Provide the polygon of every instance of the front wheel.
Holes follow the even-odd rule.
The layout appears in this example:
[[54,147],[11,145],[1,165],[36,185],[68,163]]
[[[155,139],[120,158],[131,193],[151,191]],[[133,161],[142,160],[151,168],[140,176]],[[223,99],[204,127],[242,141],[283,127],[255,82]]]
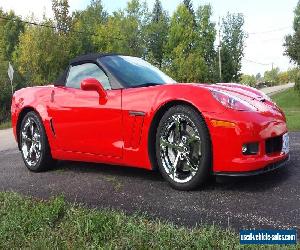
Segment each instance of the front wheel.
[[55,162],[52,158],[48,141],[46,133],[43,124],[40,119],[38,115],[34,112],[30,112],[26,114],[21,123],[20,133],[19,138],[22,157],[27,168],[32,171],[37,172],[46,170],[55,164]]
[[156,135],[156,156],[161,174],[175,189],[184,190],[190,190],[194,189],[205,182],[209,176],[211,165],[211,144],[208,130],[204,120],[200,114],[191,107],[182,105],[178,105],[170,108],[163,116],[159,124]]

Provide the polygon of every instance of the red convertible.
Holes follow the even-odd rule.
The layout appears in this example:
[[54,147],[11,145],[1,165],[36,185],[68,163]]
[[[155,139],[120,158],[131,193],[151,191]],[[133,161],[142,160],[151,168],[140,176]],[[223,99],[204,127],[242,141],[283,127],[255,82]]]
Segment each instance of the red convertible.
[[26,166],[29,170],[37,172],[45,170],[53,165],[56,160],[67,160],[93,162],[129,166],[151,170],[159,169],[163,177],[175,188],[182,190],[190,190],[205,182],[210,175],[248,176],[267,172],[285,165],[289,158],[289,139],[285,115],[265,94],[253,88],[236,84],[202,84],[178,83],[155,67],[140,58],[111,54],[89,54],[73,59],[61,77],[52,85],[21,89],[14,94],[11,109],[14,134]]

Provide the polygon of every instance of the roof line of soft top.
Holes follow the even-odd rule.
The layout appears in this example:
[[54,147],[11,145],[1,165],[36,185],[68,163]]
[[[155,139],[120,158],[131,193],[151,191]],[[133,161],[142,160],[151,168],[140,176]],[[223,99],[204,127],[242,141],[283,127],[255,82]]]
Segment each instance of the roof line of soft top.
[[81,55],[70,60],[70,65],[76,64],[88,61],[95,61],[100,58],[102,57],[109,56],[114,56],[119,55],[121,54],[113,53],[89,53],[91,54],[87,54]]

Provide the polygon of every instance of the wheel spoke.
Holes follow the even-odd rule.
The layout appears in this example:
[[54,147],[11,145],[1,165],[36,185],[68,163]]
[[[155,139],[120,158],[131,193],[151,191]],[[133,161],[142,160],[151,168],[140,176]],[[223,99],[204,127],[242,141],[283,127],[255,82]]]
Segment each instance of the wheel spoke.
[[175,140],[179,140],[181,136],[180,133],[180,124],[181,126],[180,118],[178,115],[174,120],[175,127],[174,134]]
[[40,152],[41,148],[41,143],[37,142],[35,145],[38,151],[39,150]]
[[[40,136],[39,133],[36,130],[33,137],[35,142],[40,142]],[[37,130],[37,129],[36,129]]]
[[188,154],[184,154],[184,157],[186,161],[188,166],[190,167],[190,171],[195,172],[198,170],[198,167],[194,167],[190,159],[187,155]]
[[28,155],[31,161],[32,157],[32,154],[34,150],[34,145],[31,145],[30,149],[29,150]]
[[28,142],[32,142],[32,139],[31,138],[27,136],[25,132],[22,132],[22,138],[23,140]]
[[32,138],[34,137],[34,129],[35,131],[34,127],[34,123],[32,122],[31,121],[30,130]]
[[35,154],[36,160],[40,157],[40,153],[39,146],[38,144],[34,144],[33,150]]
[[179,150],[181,149],[182,148],[174,143],[172,143],[165,139],[161,138],[160,139],[160,146],[164,148],[166,147],[171,148],[178,150]]
[[187,141],[188,144],[192,143],[196,141],[200,141],[200,137],[194,133],[191,135],[189,135],[189,137]]
[[181,153],[179,152],[178,152],[174,161],[172,169],[172,174],[173,178],[175,178],[176,170],[177,172],[177,167]]

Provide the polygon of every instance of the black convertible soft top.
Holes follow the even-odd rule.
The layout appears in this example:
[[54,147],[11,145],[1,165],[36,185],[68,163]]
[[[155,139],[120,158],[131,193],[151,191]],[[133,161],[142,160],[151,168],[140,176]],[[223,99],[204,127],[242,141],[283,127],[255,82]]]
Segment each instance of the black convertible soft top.
[[91,54],[87,54],[79,56],[71,60],[70,61],[70,65],[83,64],[81,63],[90,62],[94,62],[96,63],[98,59],[102,57],[108,56],[119,55],[115,53],[89,53]]

